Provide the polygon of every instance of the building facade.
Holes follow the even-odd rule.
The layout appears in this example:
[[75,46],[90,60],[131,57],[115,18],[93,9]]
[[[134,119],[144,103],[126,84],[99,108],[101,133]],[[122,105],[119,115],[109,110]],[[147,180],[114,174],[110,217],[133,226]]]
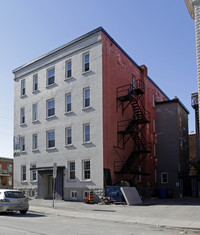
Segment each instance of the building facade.
[[0,188],[3,189],[12,189],[13,187],[13,159],[9,158],[0,157]]
[[189,196],[186,194],[191,193],[191,182],[189,178],[189,163],[188,165],[189,157],[188,130],[188,116],[189,112],[180,101],[177,97],[172,100],[166,101],[156,103],[157,129],[158,146],[157,150],[158,158],[158,189],[167,189],[171,197],[176,197]]
[[41,198],[52,198],[53,186],[52,182],[53,164],[57,163],[56,192],[56,198],[67,200],[82,200],[92,190],[96,201],[105,193],[105,186],[114,185],[123,180],[127,180],[142,190],[155,188],[157,184],[157,145],[156,122],[156,109],[155,102],[167,101],[168,97],[152,80],[149,76],[145,65],[140,66],[136,64],[110,36],[104,29],[100,27],[41,57],[13,70],[15,87],[14,104],[15,113],[14,122],[14,134],[17,141],[19,150],[15,148],[14,166],[15,170],[14,187],[24,190],[27,194]]

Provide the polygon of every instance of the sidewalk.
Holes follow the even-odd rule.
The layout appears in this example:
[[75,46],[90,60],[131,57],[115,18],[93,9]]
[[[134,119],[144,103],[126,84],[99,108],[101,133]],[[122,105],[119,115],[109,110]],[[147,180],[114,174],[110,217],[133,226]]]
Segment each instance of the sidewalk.
[[62,216],[89,219],[103,220],[119,222],[136,223],[149,224],[157,226],[176,227],[181,228],[200,229],[200,199],[196,198],[197,199],[191,198],[192,199],[164,200],[150,200],[146,201],[141,205],[137,206],[117,205],[107,205],[89,204],[85,204],[82,202],[75,202],[55,200],[54,203],[54,209],[52,206],[52,200],[33,199],[29,202],[30,206],[29,211],[31,212],[58,215]]

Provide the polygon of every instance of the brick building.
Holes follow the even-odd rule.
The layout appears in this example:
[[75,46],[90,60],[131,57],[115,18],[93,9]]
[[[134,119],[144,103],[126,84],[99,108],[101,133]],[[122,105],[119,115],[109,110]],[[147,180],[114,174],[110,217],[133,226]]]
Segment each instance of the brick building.
[[[145,65],[139,66],[111,37],[104,29],[100,27],[14,70],[15,95],[14,100],[15,107],[14,128],[14,134],[20,149],[20,153],[15,155],[14,159],[15,177],[14,186],[40,198],[52,198],[52,176],[53,164],[57,162],[56,198],[68,200],[81,200],[92,190],[97,201],[104,193],[106,185],[113,185],[127,179],[131,185],[135,185],[142,191],[157,187],[157,144],[156,121],[156,102],[168,101],[168,97],[152,80],[148,75],[147,67]],[[14,153],[18,153],[16,148]]]
[[12,189],[13,187],[13,159],[8,158],[0,157],[0,188],[7,188]]

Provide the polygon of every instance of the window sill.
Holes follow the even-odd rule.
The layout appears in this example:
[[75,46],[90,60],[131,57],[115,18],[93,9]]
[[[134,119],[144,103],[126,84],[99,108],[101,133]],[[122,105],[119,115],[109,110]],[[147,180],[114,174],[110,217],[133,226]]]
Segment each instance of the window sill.
[[37,183],[37,180],[30,180],[30,183]]
[[78,181],[75,179],[68,179],[67,182],[73,182],[71,183],[76,182]]
[[64,146],[66,147],[64,148],[71,147],[73,146],[73,144],[68,144]]
[[20,98],[26,98],[27,97],[26,93],[25,95],[21,95]]
[[53,148],[46,148],[46,151],[52,151],[56,150],[56,147],[51,147]]
[[72,79],[73,79],[72,75],[71,77],[68,77],[63,80],[68,81]]
[[83,142],[82,145],[85,145],[93,143],[90,141],[85,141],[87,142]]
[[56,118],[56,115],[51,115],[53,116],[46,117],[46,121],[47,120],[51,119]]
[[79,181],[84,183],[85,182],[92,182],[92,180],[90,179],[82,179],[84,180],[81,180]]
[[39,92],[39,90],[33,90],[32,93],[34,94]]
[[26,152],[26,150],[22,150],[24,151],[20,151],[20,154],[25,154]]
[[54,83],[50,84],[51,85],[46,85],[46,87],[47,89],[52,87],[56,85],[55,81]]
[[27,183],[27,180],[21,180],[21,183]]
[[26,126],[28,124],[24,123],[20,123],[21,128],[22,126]]
[[93,106],[90,106],[82,108],[83,111],[86,110],[93,108],[91,107]]
[[64,115],[67,115],[73,113],[73,111],[67,111],[69,112],[65,112]]
[[38,152],[40,150],[38,149],[32,149],[32,152]]
[[91,72],[91,70],[87,70],[89,71],[83,71],[82,74],[83,75],[87,74]]
[[38,123],[40,121],[38,120],[33,120],[32,123]]

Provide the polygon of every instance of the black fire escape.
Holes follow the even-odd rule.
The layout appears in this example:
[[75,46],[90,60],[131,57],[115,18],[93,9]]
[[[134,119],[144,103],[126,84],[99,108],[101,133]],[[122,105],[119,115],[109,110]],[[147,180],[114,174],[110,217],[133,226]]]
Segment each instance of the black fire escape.
[[[116,174],[126,174],[143,175],[147,175],[148,173],[143,172],[143,170],[139,167],[144,159],[151,151],[151,145],[146,141],[145,134],[145,125],[150,122],[150,112],[146,111],[142,102],[142,97],[145,92],[145,87],[143,81],[137,80],[134,85],[129,84],[121,87],[117,87],[117,110],[122,110],[123,115],[127,108],[130,104],[132,107],[133,115],[132,119],[120,121],[118,121],[117,126],[117,131],[118,135],[117,146],[114,146],[116,152],[120,160],[114,162],[114,170]],[[123,156],[123,153],[128,151],[122,151],[126,149],[126,144],[130,141],[132,141],[133,147],[132,151],[127,156]]]

